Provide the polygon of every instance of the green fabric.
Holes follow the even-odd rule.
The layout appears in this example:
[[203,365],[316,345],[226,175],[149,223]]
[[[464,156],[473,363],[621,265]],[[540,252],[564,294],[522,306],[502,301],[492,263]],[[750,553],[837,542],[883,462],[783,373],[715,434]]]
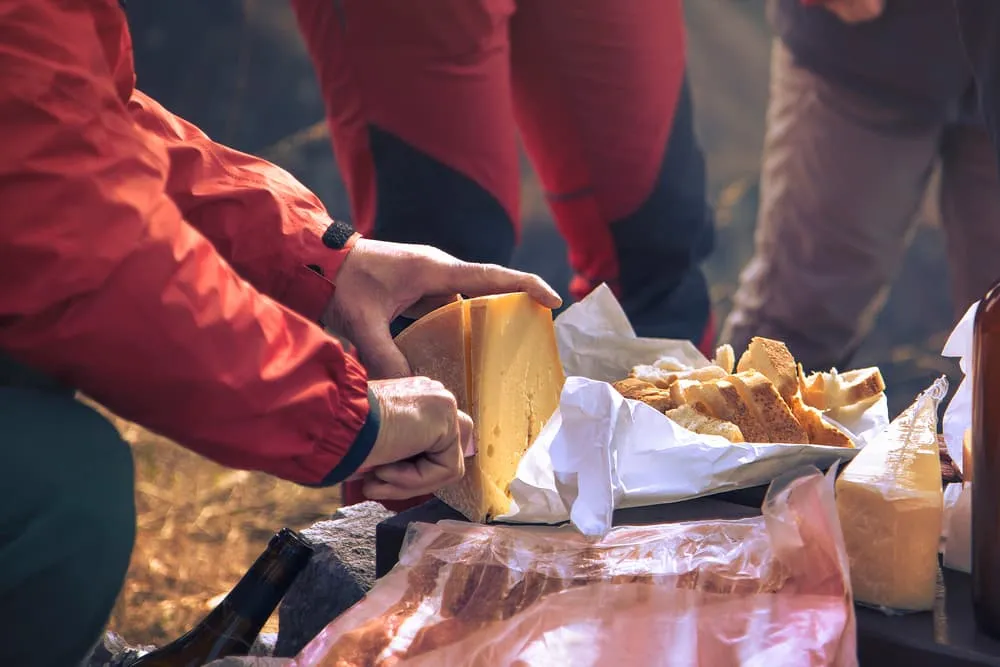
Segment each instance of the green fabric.
[[0,665],[71,667],[78,665],[101,636],[126,574],[135,536],[134,473],[131,451],[111,424],[92,409],[74,400],[72,391],[16,371],[11,363],[0,360],[0,450],[3,462],[0,478],[0,620]]

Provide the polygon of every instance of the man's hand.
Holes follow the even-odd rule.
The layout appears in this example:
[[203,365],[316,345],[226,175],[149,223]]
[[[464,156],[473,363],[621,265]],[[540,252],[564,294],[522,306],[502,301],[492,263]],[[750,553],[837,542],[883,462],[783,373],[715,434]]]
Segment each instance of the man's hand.
[[562,304],[559,295],[538,276],[493,265],[464,262],[429,246],[391,243],[361,238],[346,257],[335,279],[336,292],[324,316],[324,323],[351,341],[355,346],[371,378],[393,378],[409,376],[410,372],[407,362],[392,340],[389,325],[397,317],[404,314],[415,318],[456,299],[459,294],[470,297],[513,292],[526,292],[545,307],[555,308]]
[[364,473],[363,493],[368,498],[376,500],[399,500],[430,493],[464,476],[464,449],[472,435],[472,420],[464,413],[458,410],[454,396],[439,382],[420,377],[370,382],[369,386],[379,401],[381,412],[381,427],[371,453],[362,466]]
[[843,21],[847,23],[859,23],[873,20],[881,16],[885,8],[885,0],[806,0],[804,4],[821,5],[834,14]]

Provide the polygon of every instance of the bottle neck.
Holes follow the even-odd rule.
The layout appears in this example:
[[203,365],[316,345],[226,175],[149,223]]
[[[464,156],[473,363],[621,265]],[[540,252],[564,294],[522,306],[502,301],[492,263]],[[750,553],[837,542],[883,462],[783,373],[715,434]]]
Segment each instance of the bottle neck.
[[247,573],[237,584],[219,606],[219,611],[234,612],[254,624],[263,625],[270,617],[287,590],[287,583],[284,587],[279,583]]
[[227,596],[224,602],[228,607],[251,622],[263,624],[269,618],[296,578],[307,564],[313,553],[312,548],[292,532],[283,530],[272,539],[267,549],[257,560]]

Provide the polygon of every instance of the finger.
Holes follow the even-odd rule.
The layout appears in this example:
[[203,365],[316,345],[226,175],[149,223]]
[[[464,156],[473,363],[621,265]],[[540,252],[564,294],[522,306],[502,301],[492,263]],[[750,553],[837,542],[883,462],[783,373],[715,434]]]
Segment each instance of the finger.
[[459,469],[454,465],[445,465],[428,457],[420,456],[410,460],[379,466],[368,474],[363,485],[363,492],[366,497],[374,499],[404,499],[435,492],[447,484],[457,481],[464,473],[464,466],[459,455],[458,460]]
[[471,297],[514,292],[526,292],[542,305],[554,309],[562,305],[562,300],[558,293],[543,280],[535,275],[506,268],[498,265],[458,262],[449,269],[450,273],[448,284],[449,289]]
[[459,437],[461,445],[461,449],[464,457],[472,456],[476,454],[475,444],[473,440],[474,425],[471,417],[464,412],[458,411],[458,417]]
[[406,359],[392,339],[387,322],[369,322],[356,326],[352,326],[351,340],[357,349],[360,358],[368,373],[369,379],[384,379],[408,377],[412,372]]
[[457,440],[454,440],[451,448],[446,451],[433,454],[426,453],[403,461],[399,461],[381,466],[372,471],[379,480],[399,486],[428,488],[435,490],[460,478],[464,473],[464,456],[457,446]]
[[[390,485],[407,489],[417,489],[416,494],[434,491],[445,485],[461,478],[465,473],[464,456],[461,446],[462,442],[460,433],[462,428],[458,415],[463,414],[455,410],[452,425],[452,430],[438,440],[444,445],[430,448],[420,455],[376,468],[373,472],[377,479]],[[467,418],[470,426],[472,420]]]
[[377,477],[375,473],[369,472],[362,479],[362,493],[365,498],[372,500],[406,500],[422,494],[417,491],[399,487],[384,481]]

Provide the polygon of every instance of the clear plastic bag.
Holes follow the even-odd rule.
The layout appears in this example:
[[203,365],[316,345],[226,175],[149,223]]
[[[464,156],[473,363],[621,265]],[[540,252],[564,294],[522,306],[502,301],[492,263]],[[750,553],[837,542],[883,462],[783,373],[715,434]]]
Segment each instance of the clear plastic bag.
[[296,667],[387,666],[551,666],[757,666],[856,665],[856,631],[846,557],[834,502],[832,477],[811,469],[774,481],[761,517],[734,521],[712,521],[616,528],[601,539],[587,538],[567,528],[486,526],[457,522],[411,525],[399,564],[357,605],[329,625],[296,657]]

